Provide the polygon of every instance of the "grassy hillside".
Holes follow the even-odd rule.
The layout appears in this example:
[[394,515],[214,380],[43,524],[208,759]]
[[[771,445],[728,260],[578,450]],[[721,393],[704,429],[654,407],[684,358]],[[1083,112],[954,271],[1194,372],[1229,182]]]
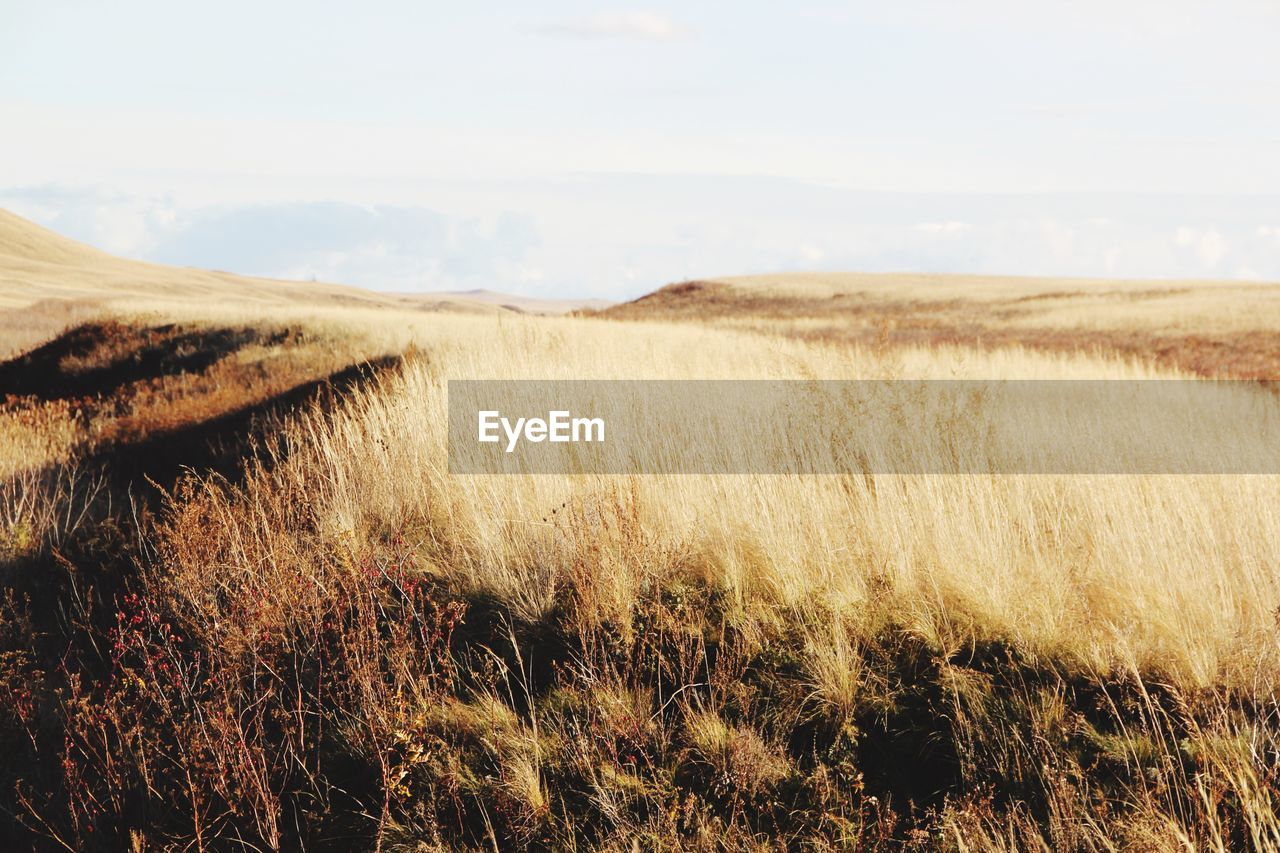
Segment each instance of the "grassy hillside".
[[[939,280],[828,291],[780,282],[686,284],[591,318],[429,313],[388,306],[147,302],[145,311],[122,301],[0,366],[0,463],[4,516],[0,518],[0,816],[18,847],[337,849],[1275,849],[1279,846],[1280,528],[1280,478],[1269,476],[457,476],[446,471],[446,380],[459,378],[1128,377],[1260,374],[1272,355],[1248,343],[1268,330],[1267,289],[1226,290],[1214,285],[1091,285],[1046,297],[1047,283]],[[1230,341],[1228,354],[1208,363],[1151,341]],[[1213,304],[1212,319],[1196,327],[1187,304]]]
[[113,311],[153,309],[163,314],[175,305],[198,309],[213,305],[231,305],[259,313],[290,306],[296,309],[333,308],[343,309],[370,308],[489,314],[559,314],[585,306],[601,307],[599,301],[543,300],[505,296],[491,292],[465,293],[384,293],[326,283],[271,280],[196,269],[173,267],[118,258],[62,236],[0,208],[0,358],[41,341],[77,319],[97,316],[105,305]]
[[818,342],[830,341],[875,346],[955,346],[982,350],[1015,346],[1067,353],[1119,354],[1208,376],[1267,379],[1280,375],[1280,341],[1273,332],[1280,323],[1280,284],[1201,281],[1130,281],[926,275],[782,274],[778,275],[687,282],[671,285],[634,301],[602,309],[602,317],[711,324]]

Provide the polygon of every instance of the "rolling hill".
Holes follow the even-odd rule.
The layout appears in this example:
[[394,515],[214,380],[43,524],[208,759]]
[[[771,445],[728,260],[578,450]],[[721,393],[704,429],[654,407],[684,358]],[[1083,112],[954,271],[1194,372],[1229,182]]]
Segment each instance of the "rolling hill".
[[958,347],[985,349],[1020,347],[1059,353],[1112,353],[1213,377],[1272,379],[1280,376],[1280,344],[1273,331],[1280,323],[1280,284],[1205,280],[1121,280],[926,274],[790,273],[681,282],[595,313],[611,319],[709,324],[812,341],[884,348],[891,346]]
[[0,208],[0,310],[21,308],[46,300],[153,300],[176,301],[235,300],[250,304],[298,303],[461,311],[476,313],[508,313],[560,314],[583,306],[600,307],[607,304],[597,300],[545,300],[486,291],[426,293],[383,293],[337,284],[278,280],[207,270],[176,267],[120,258],[49,230]]
[[228,272],[176,267],[120,258],[47,229],[0,208],[0,356],[22,350],[75,321],[98,314],[106,307],[150,310],[154,306],[234,304],[253,310],[290,306],[310,308],[364,308],[478,314],[561,314],[582,307],[598,308],[607,304],[599,301],[547,300],[483,291],[460,293],[385,293],[330,283],[287,281],[232,274]]

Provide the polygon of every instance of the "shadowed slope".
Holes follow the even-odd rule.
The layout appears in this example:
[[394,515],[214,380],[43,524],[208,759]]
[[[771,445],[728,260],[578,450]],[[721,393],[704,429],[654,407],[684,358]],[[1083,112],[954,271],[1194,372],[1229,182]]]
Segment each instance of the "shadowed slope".
[[256,442],[269,436],[282,416],[346,392],[355,384],[396,363],[400,359],[292,325],[223,327],[194,324],[145,325],[107,321],[82,324],[20,357],[0,364],[0,448],[7,463],[0,470],[0,478],[13,478],[6,488],[20,488],[41,470],[56,472],[64,467],[109,472],[109,480],[121,495],[153,481],[167,488],[184,468],[236,478]]

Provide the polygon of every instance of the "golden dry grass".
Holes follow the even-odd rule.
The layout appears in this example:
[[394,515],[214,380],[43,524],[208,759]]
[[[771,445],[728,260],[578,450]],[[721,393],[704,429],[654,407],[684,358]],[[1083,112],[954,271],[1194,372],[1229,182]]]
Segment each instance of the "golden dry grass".
[[[0,419],[0,467],[13,490],[30,467],[73,471],[83,452],[169,436],[376,355],[402,355],[400,366],[348,387],[341,399],[289,409],[257,435],[271,438],[236,475],[201,469],[173,479],[140,520],[90,497],[97,519],[68,528],[68,495],[26,487],[5,519],[8,623],[0,658],[0,685],[11,708],[4,748],[34,769],[10,771],[5,804],[32,835],[80,847],[93,835],[167,845],[341,846],[716,849],[777,845],[811,849],[1276,849],[1280,844],[1276,770],[1280,663],[1279,476],[457,476],[446,468],[446,381],[461,378],[1138,378],[1241,373],[1240,348],[1216,367],[1188,360],[1184,309],[1213,303],[1204,334],[1266,330],[1269,292],[1134,284],[1121,299],[1102,285],[999,282],[811,279],[796,293],[780,282],[687,289],[595,317],[433,314],[380,305],[223,303],[215,308],[149,294],[103,307],[129,333],[60,364],[70,374],[124,361],[146,340],[168,340],[161,323],[212,334],[251,327],[255,334],[210,363],[128,383],[94,404],[84,425],[64,401],[13,402]],[[1142,348],[1152,339],[1185,341],[1174,356]],[[297,330],[292,343],[272,343],[271,329]],[[895,338],[885,318],[920,332]]]
[[1280,285],[1203,281],[1167,282],[972,277],[968,276],[813,274],[768,276],[688,282],[666,287],[632,302],[604,309],[600,315],[616,319],[688,322],[748,330],[816,342],[831,341],[882,347],[962,347],[970,349],[1026,348],[1067,353],[1120,355],[1209,377],[1272,379],[1280,376],[1280,347],[1272,330],[1280,319]]
[[[1279,495],[1279,477],[890,475],[881,477],[691,476],[462,477],[446,472],[445,381],[453,377],[777,378],[782,377],[1148,377],[1162,374],[1123,362],[1020,351],[904,350],[890,355],[768,340],[752,335],[684,327],[565,320],[513,322],[484,334],[484,348],[468,347],[474,321],[444,324],[430,335],[432,358],[413,361],[397,376],[357,394],[342,414],[308,426],[304,444],[315,452],[316,494],[333,534],[425,525],[450,548],[437,569],[463,588],[490,591],[528,607],[530,619],[551,606],[576,565],[593,564],[602,618],[628,613],[634,595],[690,572],[729,596],[745,617],[767,623],[783,609],[818,613],[875,610],[863,629],[874,634],[882,620],[902,624],[944,649],[975,639],[1012,639],[1021,647],[1099,669],[1160,670],[1194,685],[1270,683],[1276,662],[1275,618],[1280,591],[1268,557],[1280,546],[1280,531],[1267,509]],[[696,351],[719,369],[698,371],[677,354]],[[521,358],[541,339],[544,362]],[[631,524],[640,529],[636,542],[619,538]],[[566,504],[564,515],[544,523],[550,509]]]

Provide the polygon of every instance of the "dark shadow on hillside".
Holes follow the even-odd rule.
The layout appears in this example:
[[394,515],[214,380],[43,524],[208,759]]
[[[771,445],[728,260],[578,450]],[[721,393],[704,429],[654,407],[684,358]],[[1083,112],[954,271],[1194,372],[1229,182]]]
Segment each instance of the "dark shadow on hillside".
[[268,462],[271,456],[265,451],[273,445],[280,449],[272,428],[288,415],[316,406],[329,411],[352,391],[400,363],[398,355],[348,366],[323,378],[301,384],[266,400],[173,430],[153,433],[142,441],[118,444],[89,458],[89,464],[102,467],[117,490],[131,487],[135,495],[146,498],[156,483],[168,490],[185,469],[200,474],[216,474],[233,483],[241,481],[249,461]]
[[[330,410],[357,387],[401,363],[395,356],[349,366],[319,380],[303,383],[266,400],[166,432],[155,433],[140,442],[113,445],[77,463],[85,481],[101,479],[104,485],[86,506],[72,501],[61,515],[81,519],[72,532],[32,553],[6,558],[0,556],[0,590],[30,601],[42,635],[56,637],[72,629],[69,607],[87,594],[101,602],[108,601],[128,583],[137,561],[138,523],[154,512],[185,471],[198,476],[216,474],[231,484],[241,483],[250,463],[268,465],[281,458],[285,449],[276,429],[285,416],[316,406]],[[23,482],[34,488],[66,478],[64,469],[51,465]],[[14,493],[24,486],[7,484]]]
[[[101,620],[114,596],[128,586],[138,560],[138,524],[156,509],[184,472],[200,475],[216,474],[232,484],[241,483],[250,464],[271,465],[285,450],[278,429],[285,418],[315,406],[330,411],[359,386],[401,363],[397,355],[353,365],[238,408],[129,441],[106,444],[73,463],[81,482],[102,482],[90,499],[57,504],[59,517],[79,519],[72,530],[36,548],[8,556],[0,546],[0,595],[26,601],[33,618],[31,642],[42,649],[41,659],[56,660],[79,623]],[[112,322],[83,324],[22,356],[0,364],[0,400],[7,394],[51,400],[93,397],[108,404],[119,404],[126,385],[181,374],[198,374],[249,344],[291,345],[302,341],[299,330],[262,331],[246,328],[192,329],[171,325],[140,327]],[[18,496],[66,480],[69,469],[52,465],[4,486],[0,493]],[[94,367],[73,369],[78,359]],[[0,536],[17,534],[0,528]]]
[[[91,502],[70,506],[64,514],[81,519],[72,532],[30,554],[5,558],[0,548],[0,588],[31,597],[34,604],[63,607],[60,577],[74,571],[97,588],[98,594],[117,587],[132,571],[136,556],[137,522],[156,510],[165,493],[170,492],[185,471],[198,476],[213,474],[232,484],[240,483],[252,464],[269,465],[282,458],[285,449],[279,429],[285,418],[314,407],[330,411],[355,389],[400,364],[400,356],[389,356],[347,367],[253,403],[171,429],[155,431],[138,440],[109,443],[75,462],[83,482],[102,480]],[[112,393],[129,382],[200,371],[251,342],[283,342],[296,332],[263,333],[250,329],[179,330],[175,325],[141,328],[112,323],[83,324],[26,355],[0,365],[0,393],[31,394],[47,400],[82,394],[109,400]],[[64,359],[92,352],[110,338],[127,351],[133,343],[133,355],[99,368],[70,374],[61,366]],[[0,490],[17,495],[66,478],[67,469],[53,464]]]
[[187,328],[172,324],[150,327],[140,327],[109,321],[82,324],[25,354],[0,365],[0,395],[32,396],[42,400],[75,399],[94,396],[107,398],[131,382],[206,370],[219,360],[253,343],[280,344],[297,334],[296,330],[277,330],[266,333],[250,328]]
[[[110,669],[110,638],[122,596],[136,588],[136,573],[146,560],[139,531],[184,474],[219,475],[232,484],[242,482],[249,464],[272,465],[285,451],[279,428],[287,417],[313,408],[332,410],[359,387],[400,364],[398,355],[353,365],[221,414],[101,447],[74,465],[87,478],[103,477],[104,487],[92,498],[79,524],[56,543],[8,556],[0,546],[0,659],[11,684],[22,683],[32,702],[32,716],[22,725],[0,708],[0,849],[29,849],[37,838],[16,820],[25,811],[15,793],[20,783],[27,791],[60,792],[65,783],[58,759],[63,743],[57,709],[69,678],[94,690]],[[187,330],[173,325],[147,328],[93,322],[76,328],[19,358],[0,364],[0,401],[8,394],[52,400],[92,397],[107,405],[119,404],[131,383],[145,384],[160,377],[200,373],[249,344],[292,345],[301,341],[296,330],[264,332],[250,329]],[[11,488],[41,488],[67,473],[59,466],[50,466]],[[74,506],[67,514],[78,516],[84,507]]]

